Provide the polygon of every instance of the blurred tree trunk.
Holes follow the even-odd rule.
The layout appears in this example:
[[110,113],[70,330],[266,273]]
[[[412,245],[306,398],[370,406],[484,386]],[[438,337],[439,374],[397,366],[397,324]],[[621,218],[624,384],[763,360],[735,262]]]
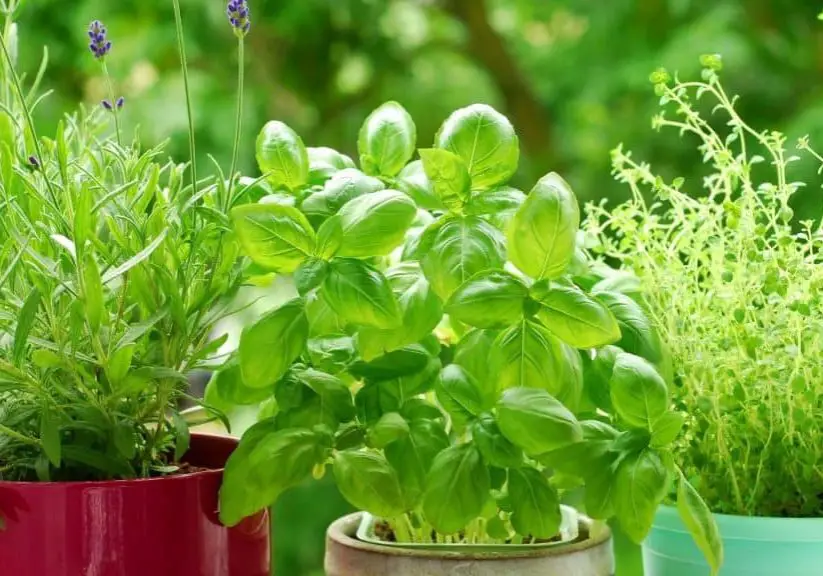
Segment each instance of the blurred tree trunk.
[[487,70],[503,97],[506,104],[506,111],[518,131],[523,147],[537,164],[545,166],[556,160],[552,144],[552,133],[549,111],[537,97],[521,71],[517,62],[509,52],[504,40],[491,24],[489,20],[486,0],[445,0],[443,5],[446,10],[465,25],[468,36],[468,55]]

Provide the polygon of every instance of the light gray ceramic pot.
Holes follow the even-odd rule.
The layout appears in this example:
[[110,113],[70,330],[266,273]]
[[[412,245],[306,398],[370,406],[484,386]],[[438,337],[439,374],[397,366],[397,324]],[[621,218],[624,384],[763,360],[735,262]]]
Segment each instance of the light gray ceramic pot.
[[415,550],[371,544],[358,540],[356,534],[361,518],[359,513],[341,518],[332,524],[327,533],[325,568],[327,576],[501,576],[509,574],[520,576],[613,576],[615,572],[611,533],[607,526],[580,517],[580,535],[577,541],[567,545],[526,551],[507,552],[446,552]]

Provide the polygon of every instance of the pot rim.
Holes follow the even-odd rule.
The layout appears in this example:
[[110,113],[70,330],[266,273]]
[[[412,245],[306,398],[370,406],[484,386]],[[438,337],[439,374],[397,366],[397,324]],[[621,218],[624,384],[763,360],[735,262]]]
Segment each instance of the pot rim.
[[[200,471],[174,475],[149,478],[83,481],[40,482],[36,481],[0,481],[0,487],[14,487],[30,489],[53,489],[59,487],[60,489],[73,488],[81,489],[121,487],[152,484],[177,481],[185,481],[197,477],[205,477],[222,474],[225,468],[221,467]],[[197,440],[204,442],[236,446],[239,440],[231,436],[200,432],[191,432],[191,441]]]
[[[358,512],[341,517],[334,521],[327,530],[327,539],[336,545],[364,552],[385,555],[437,559],[451,559],[460,558],[481,560],[531,558],[565,555],[598,547],[609,542],[612,536],[611,529],[604,523],[594,521],[580,514],[579,519],[581,526],[581,536],[585,534],[585,539],[558,546],[531,550],[491,551],[464,551],[404,548],[381,545],[362,541],[356,538],[356,532],[360,524],[363,513]],[[597,533],[592,535],[595,526]]]

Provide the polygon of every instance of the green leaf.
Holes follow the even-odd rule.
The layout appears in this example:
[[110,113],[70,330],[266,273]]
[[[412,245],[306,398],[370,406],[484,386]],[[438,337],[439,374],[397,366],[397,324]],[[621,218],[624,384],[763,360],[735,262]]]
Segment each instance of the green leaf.
[[40,303],[41,297],[40,292],[36,287],[29,292],[21,308],[17,318],[17,324],[14,335],[13,350],[13,355],[16,365],[20,365],[23,359],[25,353],[27,341],[32,330]]
[[551,173],[541,179],[515,214],[508,229],[508,246],[510,259],[519,269],[535,279],[554,278],[563,274],[573,257],[580,220],[580,215],[577,200],[567,183],[555,173]]
[[396,178],[396,185],[399,190],[410,196],[417,206],[426,210],[444,210],[445,207],[435,193],[432,183],[428,178],[421,160],[416,160],[406,165]]
[[527,200],[527,195],[520,190],[509,186],[502,186],[479,192],[472,196],[465,212],[470,215],[483,215],[500,230],[506,230],[510,222],[520,207]]
[[451,209],[458,210],[469,197],[471,188],[471,181],[466,164],[459,156],[446,150],[434,148],[435,149],[423,149],[419,151],[425,174],[431,184],[435,195],[441,205]]
[[587,359],[584,368],[584,389],[589,400],[598,408],[608,413],[613,413],[613,407],[611,401],[610,383],[617,356],[624,352],[616,346],[606,346],[597,350],[593,359]]
[[103,320],[104,312],[104,303],[103,286],[99,269],[95,260],[90,253],[83,264],[83,299],[85,312],[87,321],[91,330],[96,333],[99,329]]
[[132,460],[135,456],[137,449],[135,439],[134,427],[128,422],[121,421],[115,423],[113,431],[113,442],[116,449],[122,456],[128,460]]
[[723,545],[715,519],[710,510],[699,494],[681,473],[678,484],[677,497],[677,507],[680,517],[697,545],[703,554],[712,570],[712,575],[717,576],[723,563],[724,557]]
[[528,288],[518,278],[507,272],[492,270],[479,273],[459,287],[451,296],[445,307],[445,311],[451,317],[465,324],[480,328],[495,328],[512,326],[523,318],[524,306],[528,297]]
[[371,113],[361,128],[358,140],[358,149],[364,171],[369,174],[377,174],[390,177],[397,175],[400,171],[413,156],[416,143],[416,127],[409,113],[398,102],[387,102]]
[[41,412],[40,421],[40,439],[43,450],[51,464],[56,468],[61,467],[62,453],[62,443],[60,433],[60,425],[59,416],[49,407],[44,406]]
[[441,321],[443,314],[442,306],[417,262],[402,262],[385,273],[398,302],[403,318],[402,326],[393,330],[384,330],[368,327],[361,328],[357,334],[357,348],[362,358],[368,361],[404,346],[421,340],[432,332]]
[[444,219],[432,230],[431,237],[426,246],[421,245],[420,256],[422,268],[437,295],[443,300],[448,300],[452,293],[474,275],[484,271],[502,268],[506,258],[505,239],[497,229],[478,217],[453,217]]
[[319,228],[316,237],[315,256],[320,259],[327,261],[336,256],[342,245],[343,239],[343,232],[341,219],[336,215],[326,220]]
[[384,190],[355,198],[343,206],[338,213],[341,223],[343,235],[342,244],[338,252],[338,256],[365,258],[386,255],[402,244],[406,233],[417,215],[417,209],[413,201],[403,193],[392,190]]
[[312,258],[303,262],[294,273],[295,287],[300,295],[304,296],[322,284],[328,272],[328,263],[323,260]]
[[642,357],[655,365],[663,360],[663,345],[657,332],[640,305],[631,298],[623,294],[612,292],[597,292],[593,295],[608,307],[618,322],[622,336],[621,340],[616,344],[619,348]]
[[653,366],[647,360],[632,354],[624,353],[617,356],[614,366],[610,383],[611,400],[617,414],[631,426],[649,429],[667,411],[669,402],[669,393],[665,382]]
[[493,344],[499,332],[492,330],[473,329],[462,337],[458,342],[454,351],[453,363],[462,366],[466,372],[472,375],[481,387],[484,406],[493,405],[497,398],[497,381],[496,376],[490,368],[490,360],[493,348]]
[[115,386],[125,378],[130,368],[136,346],[133,342],[117,348],[108,359],[106,370],[107,376],[110,382]]
[[240,364],[235,358],[218,370],[214,372],[206,387],[205,396],[208,403],[218,409],[226,411],[235,406],[246,405],[255,405],[272,396],[274,388],[268,387],[254,388],[246,385],[243,379]]
[[472,189],[485,189],[504,183],[516,172],[519,158],[519,141],[513,127],[507,118],[486,104],[475,104],[455,112],[447,119],[439,130],[435,139],[437,147],[448,150],[461,157],[466,164],[472,180]]
[[409,425],[402,415],[396,412],[390,412],[382,415],[378,421],[369,429],[368,434],[369,441],[371,446],[378,449],[383,449],[388,445],[408,435],[410,431]]
[[674,442],[679,435],[685,423],[685,417],[683,413],[679,412],[666,412],[652,424],[651,433],[652,431],[651,446],[657,448],[665,448]]
[[190,431],[189,426],[185,419],[176,411],[172,413],[172,421],[175,431],[175,447],[174,458],[175,462],[179,462],[189,450],[190,444]]
[[537,316],[551,332],[568,344],[576,348],[595,348],[620,341],[621,335],[617,321],[606,306],[596,300],[591,298],[575,286],[556,283],[548,284],[540,283],[532,288],[532,296],[539,305]]
[[613,449],[619,432],[607,424],[596,420],[588,420],[580,422],[583,435],[583,441],[559,449],[540,456],[540,462],[558,472],[584,479],[588,479],[595,475],[600,473],[612,463],[614,457],[610,453]]
[[370,452],[349,450],[334,453],[334,474],[337,486],[344,498],[356,508],[370,513],[380,518],[393,518],[406,513],[405,503],[398,475],[382,454]]
[[265,315],[253,324],[245,328],[240,336],[239,353],[240,367],[244,383],[251,388],[265,388],[271,386],[284,375],[286,371],[302,352],[306,345],[308,337],[308,322],[304,309],[304,300],[294,299]]
[[407,505],[410,509],[416,507],[424,491],[425,481],[435,457],[449,446],[449,440],[441,422],[428,419],[418,419],[409,421],[409,430],[408,434],[386,446],[384,451],[386,458],[399,475],[401,486]]
[[307,152],[309,163],[309,185],[322,185],[337,172],[349,168],[354,168],[354,163],[349,157],[331,148],[325,147],[308,147]]
[[471,425],[472,440],[479,450],[487,464],[500,468],[518,468],[523,465],[523,451],[507,439],[501,432],[497,423],[491,415],[483,415]]
[[456,364],[452,364],[443,368],[435,384],[435,390],[438,401],[443,408],[451,417],[455,425],[462,428],[483,410],[483,400],[480,389],[473,377]]
[[557,535],[562,521],[559,496],[556,490],[550,486],[547,478],[536,469],[526,468],[509,470],[508,485],[508,492],[512,508],[511,521],[514,528],[520,535],[543,539],[547,539]]
[[651,528],[655,512],[668,492],[669,484],[669,474],[663,461],[657,453],[651,450],[644,450],[637,454],[628,456],[621,461],[615,472],[613,497],[615,513],[624,531],[632,541],[639,544],[643,541]]
[[294,377],[312,390],[320,397],[322,410],[331,412],[339,422],[349,422],[355,418],[355,409],[352,395],[347,385],[338,377],[313,369],[294,370]]
[[276,272],[291,273],[307,258],[313,253],[315,246],[315,233],[303,214],[294,207],[275,204],[247,204],[235,208],[230,212],[233,226],[245,254],[254,262],[260,266]]
[[311,222],[317,224],[336,214],[349,201],[358,197],[383,190],[385,187],[379,179],[369,176],[354,168],[340,170],[326,181],[322,190],[312,193],[303,200],[300,206],[301,211],[306,215]]
[[59,355],[51,350],[45,349],[36,349],[31,353],[32,362],[38,367],[44,369],[56,368],[62,366],[64,362],[63,358]]
[[324,298],[336,315],[346,323],[357,325],[388,329],[398,328],[402,323],[400,308],[389,283],[385,276],[372,266],[360,260],[348,258],[339,258],[332,261],[321,291]]
[[509,329],[499,334],[493,345],[490,361],[492,369],[492,373],[496,375],[499,389],[503,390],[515,387],[524,387],[542,388],[556,395],[562,391],[567,359],[559,341],[546,328],[535,322],[524,320]]
[[269,183],[275,188],[285,187],[291,190],[295,191],[308,183],[309,175],[309,158],[306,148],[297,133],[284,123],[277,121],[270,121],[263,127],[256,141],[256,157],[261,172],[266,176]]
[[237,448],[228,459],[220,492],[220,521],[230,527],[236,525],[244,518],[254,514],[273,504],[283,492],[309,478],[315,465],[324,461],[330,448],[330,438],[326,441],[311,430],[291,429],[277,430],[274,418],[259,422],[246,431]]
[[527,455],[536,456],[555,450],[582,440],[582,430],[579,423],[571,412],[556,399],[544,390],[531,388],[512,388],[504,391],[497,405],[497,421],[503,435],[513,443],[522,448]]
[[349,367],[350,374],[356,377],[376,381],[388,380],[418,373],[427,367],[432,357],[429,351],[422,344],[412,344],[386,354],[368,362],[357,362]]
[[585,487],[584,504],[587,515],[594,519],[605,520],[614,516],[615,510],[615,474],[614,469],[610,466],[604,466],[598,470],[599,473],[589,475],[586,480]]
[[451,446],[440,452],[434,460],[427,476],[422,504],[422,509],[426,519],[439,534],[453,534],[461,530],[470,522],[479,516],[489,496],[490,488],[490,475],[478,450],[469,444]]
[[313,338],[309,339],[307,346],[310,363],[317,369],[330,374],[338,374],[346,369],[354,361],[356,354],[353,338],[343,335],[331,335],[327,337]]

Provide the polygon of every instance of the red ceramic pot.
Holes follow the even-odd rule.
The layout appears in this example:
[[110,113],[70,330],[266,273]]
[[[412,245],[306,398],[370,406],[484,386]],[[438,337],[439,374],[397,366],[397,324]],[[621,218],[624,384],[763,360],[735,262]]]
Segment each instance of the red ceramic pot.
[[0,534],[0,574],[7,576],[270,576],[269,516],[265,511],[230,529],[220,524],[217,513],[222,468],[238,441],[227,437],[193,434],[186,463],[210,470],[191,474],[150,479],[100,482],[54,483],[0,482],[0,512],[7,526]]

